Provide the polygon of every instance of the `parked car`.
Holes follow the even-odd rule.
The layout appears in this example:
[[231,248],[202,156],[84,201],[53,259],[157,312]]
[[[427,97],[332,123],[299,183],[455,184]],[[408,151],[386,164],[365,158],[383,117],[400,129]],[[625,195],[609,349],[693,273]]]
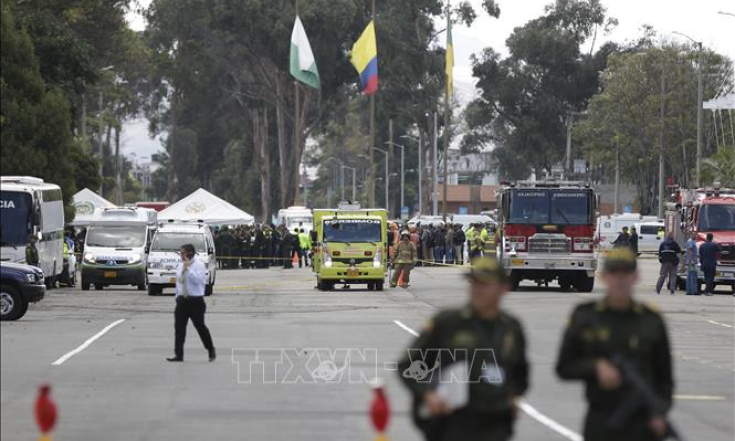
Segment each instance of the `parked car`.
[[45,296],[46,288],[44,282],[44,276],[43,272],[40,268],[23,264],[4,262],[0,264],[0,320],[16,320],[22,317],[26,312],[30,303],[34,303],[39,301]]

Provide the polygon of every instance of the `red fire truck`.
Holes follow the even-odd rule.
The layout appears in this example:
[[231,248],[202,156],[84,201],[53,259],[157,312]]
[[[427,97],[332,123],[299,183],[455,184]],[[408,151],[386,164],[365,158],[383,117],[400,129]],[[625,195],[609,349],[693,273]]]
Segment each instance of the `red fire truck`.
[[556,280],[564,291],[573,287],[580,292],[592,292],[597,262],[594,250],[595,219],[598,202],[597,194],[584,182],[550,180],[546,181],[520,181],[513,183],[502,183],[496,193],[501,240],[498,249],[498,256],[502,261],[515,289],[522,280],[532,280],[541,285]]
[[[670,203],[666,213],[665,226],[667,234],[672,233],[675,239],[683,249],[691,233],[697,233],[697,246],[704,242],[708,233],[712,233],[714,242],[720,245],[721,251],[716,272],[715,283],[719,285],[729,285],[735,293],[735,189],[714,188],[708,188],[675,190],[674,201]],[[685,289],[686,273],[683,259],[680,267],[678,284],[680,289]],[[703,273],[699,270],[699,279],[700,285],[704,283]]]

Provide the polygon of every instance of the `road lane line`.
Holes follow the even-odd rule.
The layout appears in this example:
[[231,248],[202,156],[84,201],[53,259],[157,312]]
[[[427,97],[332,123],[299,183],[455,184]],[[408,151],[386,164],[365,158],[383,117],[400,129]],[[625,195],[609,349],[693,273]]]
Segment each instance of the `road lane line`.
[[726,396],[704,395],[683,395],[674,395],[673,398],[677,400],[682,400],[703,401],[722,401],[726,400]]
[[[519,401],[519,406],[522,411],[540,423],[565,438],[572,441],[583,441],[583,436],[564,426],[542,413],[528,403],[524,400]],[[413,336],[419,336],[418,332],[404,324],[398,320],[393,320],[393,323]]]
[[707,320],[708,322],[712,324],[721,326],[731,328],[735,328],[735,326],[723,323],[718,322],[711,320]]
[[414,330],[401,322],[402,321],[397,320],[393,320],[394,324],[395,324],[407,332],[415,337],[418,337],[419,333]]
[[75,349],[67,353],[52,363],[53,366],[57,366],[62,364],[70,358],[77,354],[81,352],[106,333],[114,327],[125,321],[127,319],[120,319],[108,325],[96,334],[91,337]]
[[545,415],[529,404],[524,400],[519,401],[519,407],[527,414],[545,426],[562,436],[572,441],[583,441],[583,437],[579,434],[571,430]]

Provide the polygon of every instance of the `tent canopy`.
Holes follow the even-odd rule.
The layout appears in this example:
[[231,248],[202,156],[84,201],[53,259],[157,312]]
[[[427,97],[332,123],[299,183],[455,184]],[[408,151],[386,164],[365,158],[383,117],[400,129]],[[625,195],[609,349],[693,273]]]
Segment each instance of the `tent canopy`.
[[94,212],[96,208],[116,208],[115,204],[114,204],[88,189],[86,188],[76,193],[73,197],[73,205],[75,209],[75,218],[70,224],[74,226],[86,226],[90,224]]
[[158,216],[159,221],[178,220],[183,220],[192,221],[201,220],[207,224],[212,225],[230,225],[251,224],[255,221],[253,216],[205,190],[200,188],[188,196],[173,204],[159,213]]

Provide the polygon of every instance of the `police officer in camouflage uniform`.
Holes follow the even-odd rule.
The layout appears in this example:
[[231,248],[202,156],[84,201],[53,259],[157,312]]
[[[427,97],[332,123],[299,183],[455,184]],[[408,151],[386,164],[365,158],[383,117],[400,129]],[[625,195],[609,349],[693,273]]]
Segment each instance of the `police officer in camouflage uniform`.
[[[671,406],[674,384],[668,335],[663,317],[652,308],[633,299],[634,287],[638,278],[635,255],[627,247],[614,249],[607,254],[603,267],[602,278],[607,286],[607,295],[596,301],[583,303],[574,310],[565,332],[555,371],[563,379],[584,381],[586,388],[586,398],[589,405],[584,425],[584,439],[588,441],[645,441],[662,439],[667,429],[665,416]],[[624,421],[617,421],[613,416],[629,403],[634,390],[621,373],[619,360],[625,360],[626,365],[635,367],[636,371],[653,392],[661,405],[654,409],[646,406],[633,407],[629,416]]]
[[38,250],[36,246],[38,239],[35,235],[31,235],[28,243],[25,249],[25,264],[33,266],[39,266],[40,259],[39,258],[39,254]]
[[[470,273],[470,298],[468,304],[460,308],[442,311],[429,321],[417,339],[410,345],[405,357],[398,364],[399,375],[413,396],[413,415],[415,423],[429,441],[486,441],[507,440],[511,438],[516,417],[518,401],[528,388],[529,366],[526,356],[526,347],[523,329],[519,321],[500,308],[501,299],[509,290],[509,281],[501,263],[494,259],[481,258],[476,260]],[[463,369],[467,367],[468,377],[451,386],[468,387],[468,403],[452,410],[437,390],[440,378],[446,382],[444,371],[452,366]]]

